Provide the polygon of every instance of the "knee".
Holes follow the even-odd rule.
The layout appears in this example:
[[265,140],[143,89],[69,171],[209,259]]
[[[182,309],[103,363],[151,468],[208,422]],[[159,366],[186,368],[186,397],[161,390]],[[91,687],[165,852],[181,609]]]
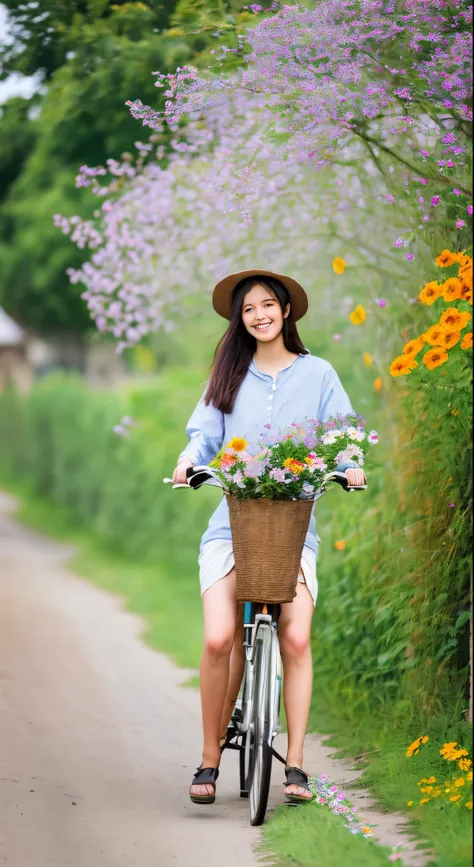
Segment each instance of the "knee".
[[205,636],[204,645],[204,649],[205,653],[213,657],[221,657],[230,654],[234,639],[234,632],[220,631]]
[[291,628],[284,631],[280,636],[280,645],[282,657],[286,656],[290,656],[297,659],[303,658],[311,652],[310,647],[310,636]]

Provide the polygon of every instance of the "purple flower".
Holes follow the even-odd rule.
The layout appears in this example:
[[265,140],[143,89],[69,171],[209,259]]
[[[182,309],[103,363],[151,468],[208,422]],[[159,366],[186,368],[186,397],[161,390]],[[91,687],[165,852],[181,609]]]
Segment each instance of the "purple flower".
[[463,228],[466,224],[464,220],[462,219],[458,219],[456,222],[456,228]]
[[245,488],[245,483],[242,471],[240,469],[235,472],[235,473],[233,477],[233,482],[240,488]]
[[420,178],[419,180],[421,184],[426,185],[427,183],[427,179],[423,178]]
[[457,196],[463,195],[462,194],[462,193],[459,189],[455,188],[453,191],[453,194]]
[[409,252],[406,257],[407,260],[410,261],[414,259],[414,254],[410,252]]
[[393,196],[391,195],[386,195],[385,200],[386,201],[390,203],[390,204],[394,204],[395,202],[395,200]]
[[386,305],[387,304],[386,299],[383,298],[379,299],[376,298],[375,300],[379,307],[384,308]]
[[433,195],[431,203],[433,207],[435,207],[437,206],[440,200],[440,196],[438,195]]
[[472,205],[468,205],[466,209],[468,215],[472,215],[473,213],[473,207]]
[[453,502],[452,501],[449,505],[450,508],[454,508],[456,504]]
[[286,475],[285,470],[279,468],[275,468],[271,470],[269,474],[271,478],[278,482],[283,482],[285,481],[285,477]]
[[421,195],[418,199],[419,204],[420,203],[424,203],[424,199]]
[[401,248],[404,246],[404,242],[402,238],[400,237],[395,240],[394,245],[395,248]]
[[263,461],[251,460],[247,464],[244,472],[246,477],[255,479],[259,477],[263,472],[265,468],[265,464]]

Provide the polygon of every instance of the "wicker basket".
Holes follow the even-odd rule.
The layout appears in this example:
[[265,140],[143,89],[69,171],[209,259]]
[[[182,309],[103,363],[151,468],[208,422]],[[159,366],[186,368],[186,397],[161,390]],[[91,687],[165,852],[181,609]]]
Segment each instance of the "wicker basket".
[[246,498],[242,501],[226,494],[229,510],[236,572],[237,594],[238,601],[251,601],[270,604],[271,603],[291,602],[296,594],[296,587],[302,552],[314,502],[313,500],[278,500]]

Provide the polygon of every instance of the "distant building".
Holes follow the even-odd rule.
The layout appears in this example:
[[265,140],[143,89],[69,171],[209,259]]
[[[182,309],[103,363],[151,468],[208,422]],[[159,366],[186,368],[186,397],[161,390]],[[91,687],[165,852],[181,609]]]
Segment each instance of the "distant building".
[[28,355],[28,344],[26,332],[0,307],[0,394],[9,384],[13,384],[21,393],[27,393],[32,386],[34,375],[33,367]]

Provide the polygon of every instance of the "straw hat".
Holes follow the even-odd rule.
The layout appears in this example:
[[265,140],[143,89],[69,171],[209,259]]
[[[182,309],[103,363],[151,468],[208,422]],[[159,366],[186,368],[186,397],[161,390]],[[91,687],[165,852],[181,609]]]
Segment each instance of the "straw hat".
[[246,277],[255,276],[268,276],[279,280],[287,289],[290,301],[292,316],[295,321],[303,317],[308,310],[308,301],[306,293],[300,284],[291,277],[262,269],[249,269],[228,275],[218,282],[214,288],[212,300],[213,306],[219,315],[229,320],[231,319],[232,292],[236,285]]

